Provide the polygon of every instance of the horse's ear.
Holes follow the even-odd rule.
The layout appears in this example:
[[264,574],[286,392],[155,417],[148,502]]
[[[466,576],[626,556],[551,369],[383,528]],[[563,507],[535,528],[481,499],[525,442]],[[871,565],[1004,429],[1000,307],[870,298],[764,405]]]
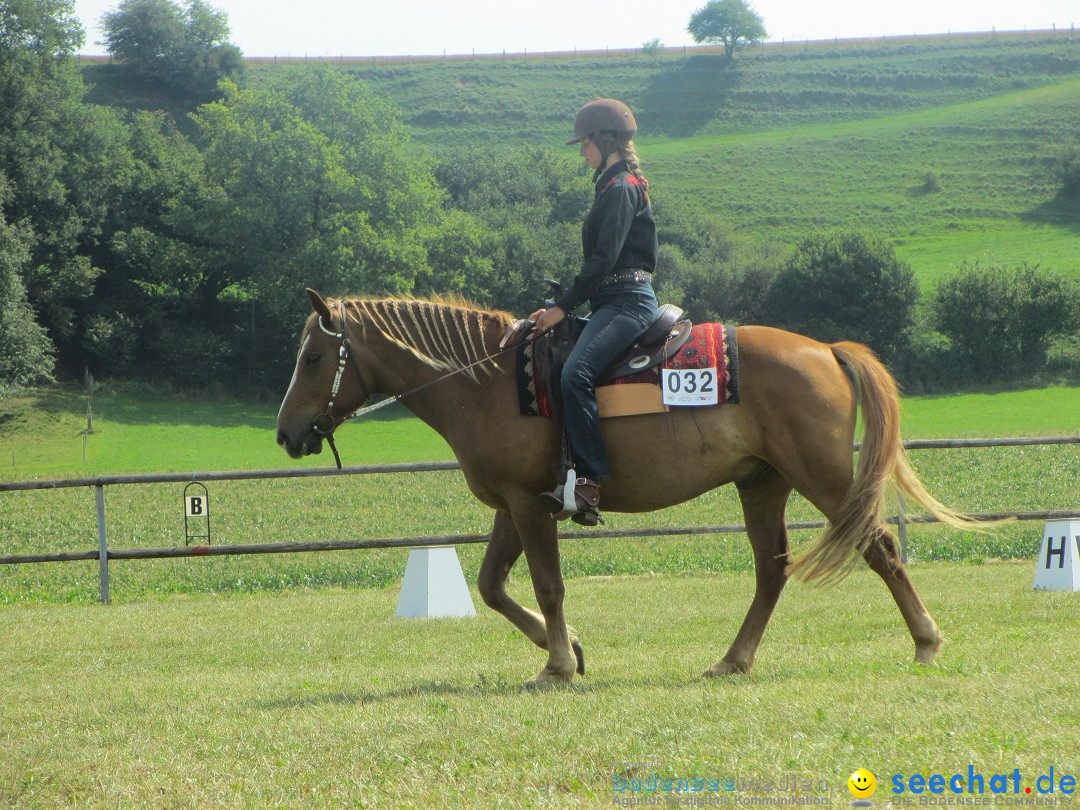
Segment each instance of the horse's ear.
[[320,294],[312,288],[305,288],[312,305],[313,310],[323,318],[328,325],[332,322],[332,316],[330,308]]

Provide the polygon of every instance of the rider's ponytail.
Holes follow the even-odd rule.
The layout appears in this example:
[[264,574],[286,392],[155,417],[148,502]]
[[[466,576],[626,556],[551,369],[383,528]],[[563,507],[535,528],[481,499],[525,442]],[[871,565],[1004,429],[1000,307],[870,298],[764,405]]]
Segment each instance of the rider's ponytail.
[[646,191],[649,189],[649,183],[643,174],[640,167],[640,161],[636,153],[633,141],[631,140],[626,143],[621,150],[623,158],[626,162],[631,173],[644,184]]
[[648,181],[643,174],[640,167],[640,161],[636,153],[633,141],[627,134],[603,131],[599,133],[594,133],[591,137],[604,158],[613,153],[618,153],[627,164],[631,174],[644,184],[646,191],[650,188]]

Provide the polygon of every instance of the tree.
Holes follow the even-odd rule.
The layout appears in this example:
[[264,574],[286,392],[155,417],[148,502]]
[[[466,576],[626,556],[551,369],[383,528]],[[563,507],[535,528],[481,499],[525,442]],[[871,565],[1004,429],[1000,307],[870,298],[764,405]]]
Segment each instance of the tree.
[[1056,148],[1052,157],[1051,167],[1053,175],[1060,184],[1062,193],[1066,195],[1080,195],[1080,141],[1060,145]]
[[898,260],[892,247],[879,238],[856,232],[825,232],[811,235],[799,241],[796,250],[773,281],[768,293],[767,310],[773,323],[824,341],[854,340],[869,344],[887,363],[899,363],[910,344],[914,310],[919,299],[919,292],[911,266]]
[[408,293],[425,262],[420,231],[438,216],[440,195],[424,159],[409,150],[407,133],[390,106],[374,96],[366,84],[321,66],[289,71],[275,88],[243,90],[228,84],[224,101],[202,107],[196,116],[209,178],[220,192],[189,211],[179,212],[205,259],[199,285],[209,300],[236,283],[288,310],[306,284],[334,291]]
[[1023,263],[1011,271],[1001,265],[985,266],[976,263],[963,265],[958,272],[937,284],[931,307],[934,327],[948,338],[953,377],[978,381],[997,380],[1037,371],[1045,367],[1051,342],[1057,337],[1073,335],[1080,331],[1080,283]]
[[228,42],[229,32],[226,13],[215,9],[203,0],[187,0],[186,6],[181,6],[171,0],[124,0],[116,9],[103,15],[102,22],[107,50],[144,78],[196,95],[204,95],[214,91],[221,78],[236,78],[242,73],[243,64],[240,50]]
[[710,0],[706,5],[694,12],[691,17],[687,30],[696,42],[723,43],[727,58],[732,59],[737,48],[763,40],[767,35],[762,18],[749,5],[745,0]]
[[571,279],[581,263],[580,224],[591,199],[591,184],[579,160],[559,151],[543,148],[526,151],[457,148],[443,155],[435,167],[435,177],[448,194],[449,214],[429,240],[429,260],[435,278],[444,282],[451,278],[446,269],[458,267],[459,287],[440,286],[442,292],[456,290],[486,305],[521,313],[534,310],[545,294],[544,278]]
[[20,227],[29,258],[18,265],[26,300],[56,345],[60,356],[70,367],[82,369],[78,336],[85,308],[101,270],[94,265],[93,254],[116,204],[128,173],[123,127],[116,112],[84,103],[85,88],[75,54],[83,41],[83,30],[74,16],[71,0],[0,0],[0,173],[11,184],[0,200],[0,212],[7,222]]
[[[51,379],[53,364],[53,347],[45,332],[38,324],[28,303],[21,275],[29,263],[31,236],[27,228],[8,225],[0,213],[0,393],[9,387],[26,385]],[[0,174],[0,197],[4,196],[6,183]]]

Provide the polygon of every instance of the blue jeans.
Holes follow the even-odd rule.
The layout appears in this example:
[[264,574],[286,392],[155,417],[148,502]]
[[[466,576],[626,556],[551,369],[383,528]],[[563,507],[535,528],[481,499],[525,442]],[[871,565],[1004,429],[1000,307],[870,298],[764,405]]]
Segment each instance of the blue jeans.
[[577,476],[606,482],[610,477],[605,446],[600,435],[598,411],[595,394],[596,380],[613,360],[633,343],[656,318],[657,301],[650,281],[617,283],[602,286],[590,301],[592,313],[585,328],[565,364],[560,378],[565,423]]

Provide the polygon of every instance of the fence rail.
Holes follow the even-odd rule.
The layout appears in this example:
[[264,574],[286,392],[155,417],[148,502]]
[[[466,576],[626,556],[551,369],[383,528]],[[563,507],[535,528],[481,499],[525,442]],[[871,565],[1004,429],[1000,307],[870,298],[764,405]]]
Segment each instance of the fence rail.
[[[416,548],[484,543],[489,539],[490,533],[484,533],[331,541],[240,544],[213,546],[190,546],[151,548],[107,549],[108,560],[173,558],[286,553],[396,548]],[[559,540],[705,535],[705,534],[745,533],[745,524],[711,526],[646,528],[618,530],[568,531],[559,533]],[[99,559],[99,550],[90,551],[0,556],[0,564],[83,561]],[[1080,509],[1030,512],[977,513],[971,516],[979,520],[1063,520],[1080,518]],[[902,520],[907,525],[939,522],[934,516],[888,516],[885,522],[897,525]],[[825,521],[788,522],[788,530],[825,528]]]
[[[108,564],[110,560],[195,557],[391,548],[411,548],[482,543],[488,540],[489,534],[463,534],[333,541],[187,546],[182,547],[109,549],[107,539],[104,493],[105,486],[143,484],[323,477],[346,475],[459,470],[458,462],[426,462],[421,463],[354,466],[337,469],[328,467],[318,468],[98,476],[91,478],[12,482],[0,482],[0,492],[86,487],[95,489],[99,549],[80,552],[29,554],[0,556],[0,564],[19,564],[99,560],[100,601],[109,602],[109,579]],[[946,449],[1080,444],[1080,435],[1036,438],[991,438],[910,440],[903,442],[905,449]],[[559,539],[659,537],[745,532],[745,526],[740,524],[696,527],[662,527],[639,529],[575,531],[560,532]],[[972,516],[980,520],[1055,520],[1080,518],[1080,508],[1052,511],[980,513]],[[906,558],[906,525],[938,522],[933,516],[908,516],[901,497],[901,512],[885,520],[898,526],[902,549]],[[824,528],[824,521],[788,522],[788,530]]]

